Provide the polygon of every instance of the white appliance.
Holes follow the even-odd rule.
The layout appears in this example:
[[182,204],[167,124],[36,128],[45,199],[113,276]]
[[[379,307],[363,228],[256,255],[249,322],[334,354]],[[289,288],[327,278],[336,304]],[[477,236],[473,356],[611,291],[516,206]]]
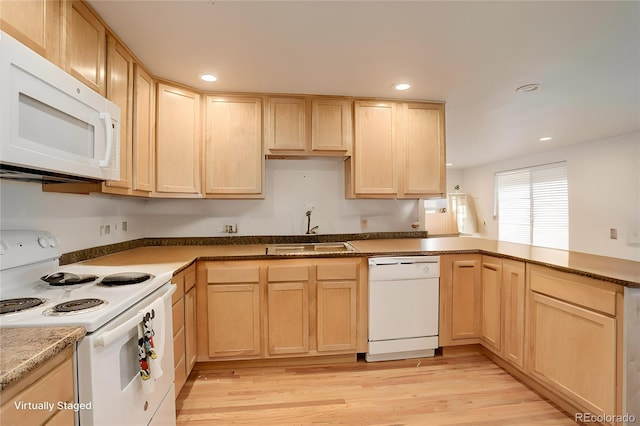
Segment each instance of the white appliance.
[[0,31],[0,158],[4,177],[11,177],[10,172],[16,173],[35,171],[102,180],[119,180],[119,159],[120,111],[119,107],[5,33]]
[[439,302],[439,280],[440,268],[438,256],[409,256],[405,257],[378,257],[369,259],[369,314],[368,351],[365,357],[366,361],[380,361],[432,356],[438,346]]
[[[88,334],[77,344],[76,371],[76,384],[79,406],[76,418],[80,425],[175,425],[174,369],[173,351],[171,296],[177,287],[170,283],[172,272],[153,265],[108,266],[70,265],[59,267],[60,252],[57,240],[49,232],[31,231],[0,231],[0,327],[58,326],[79,325],[86,328]],[[162,374],[155,374],[151,369],[152,386],[143,385],[138,348],[138,327],[144,315],[152,310],[156,316],[153,321],[154,341]],[[88,308],[75,311],[86,304]]]

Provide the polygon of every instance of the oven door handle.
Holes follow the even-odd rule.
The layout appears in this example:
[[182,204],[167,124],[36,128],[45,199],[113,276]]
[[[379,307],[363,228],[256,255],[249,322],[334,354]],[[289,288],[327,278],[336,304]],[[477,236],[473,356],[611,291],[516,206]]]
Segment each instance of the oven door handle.
[[[135,316],[116,328],[98,337],[94,343],[94,347],[107,346],[124,335],[125,335],[136,325],[142,321],[137,314]],[[171,297],[178,287],[174,284],[171,284],[164,294],[160,296],[164,302]]]

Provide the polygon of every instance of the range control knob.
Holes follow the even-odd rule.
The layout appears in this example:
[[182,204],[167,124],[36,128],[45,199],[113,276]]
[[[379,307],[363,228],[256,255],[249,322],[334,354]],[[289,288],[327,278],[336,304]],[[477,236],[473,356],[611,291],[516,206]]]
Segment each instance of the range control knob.
[[45,248],[49,247],[50,243],[49,239],[46,237],[39,237],[38,240],[39,245],[43,248]]

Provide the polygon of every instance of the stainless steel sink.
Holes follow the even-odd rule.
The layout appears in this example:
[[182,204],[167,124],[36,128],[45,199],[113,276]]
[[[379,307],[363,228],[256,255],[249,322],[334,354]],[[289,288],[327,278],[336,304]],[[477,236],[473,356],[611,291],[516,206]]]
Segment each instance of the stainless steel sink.
[[265,246],[267,247],[266,254],[269,255],[305,254],[336,253],[355,251],[355,248],[346,242],[329,242],[327,243],[303,243],[281,244],[272,244]]

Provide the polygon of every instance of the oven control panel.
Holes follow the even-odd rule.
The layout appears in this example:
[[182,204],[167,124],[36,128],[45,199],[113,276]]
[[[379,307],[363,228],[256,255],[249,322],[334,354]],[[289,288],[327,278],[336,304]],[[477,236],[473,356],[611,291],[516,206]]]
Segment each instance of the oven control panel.
[[0,232],[0,270],[4,270],[52,259],[56,259],[60,257],[61,253],[57,239],[48,231],[3,230],[2,230]]

